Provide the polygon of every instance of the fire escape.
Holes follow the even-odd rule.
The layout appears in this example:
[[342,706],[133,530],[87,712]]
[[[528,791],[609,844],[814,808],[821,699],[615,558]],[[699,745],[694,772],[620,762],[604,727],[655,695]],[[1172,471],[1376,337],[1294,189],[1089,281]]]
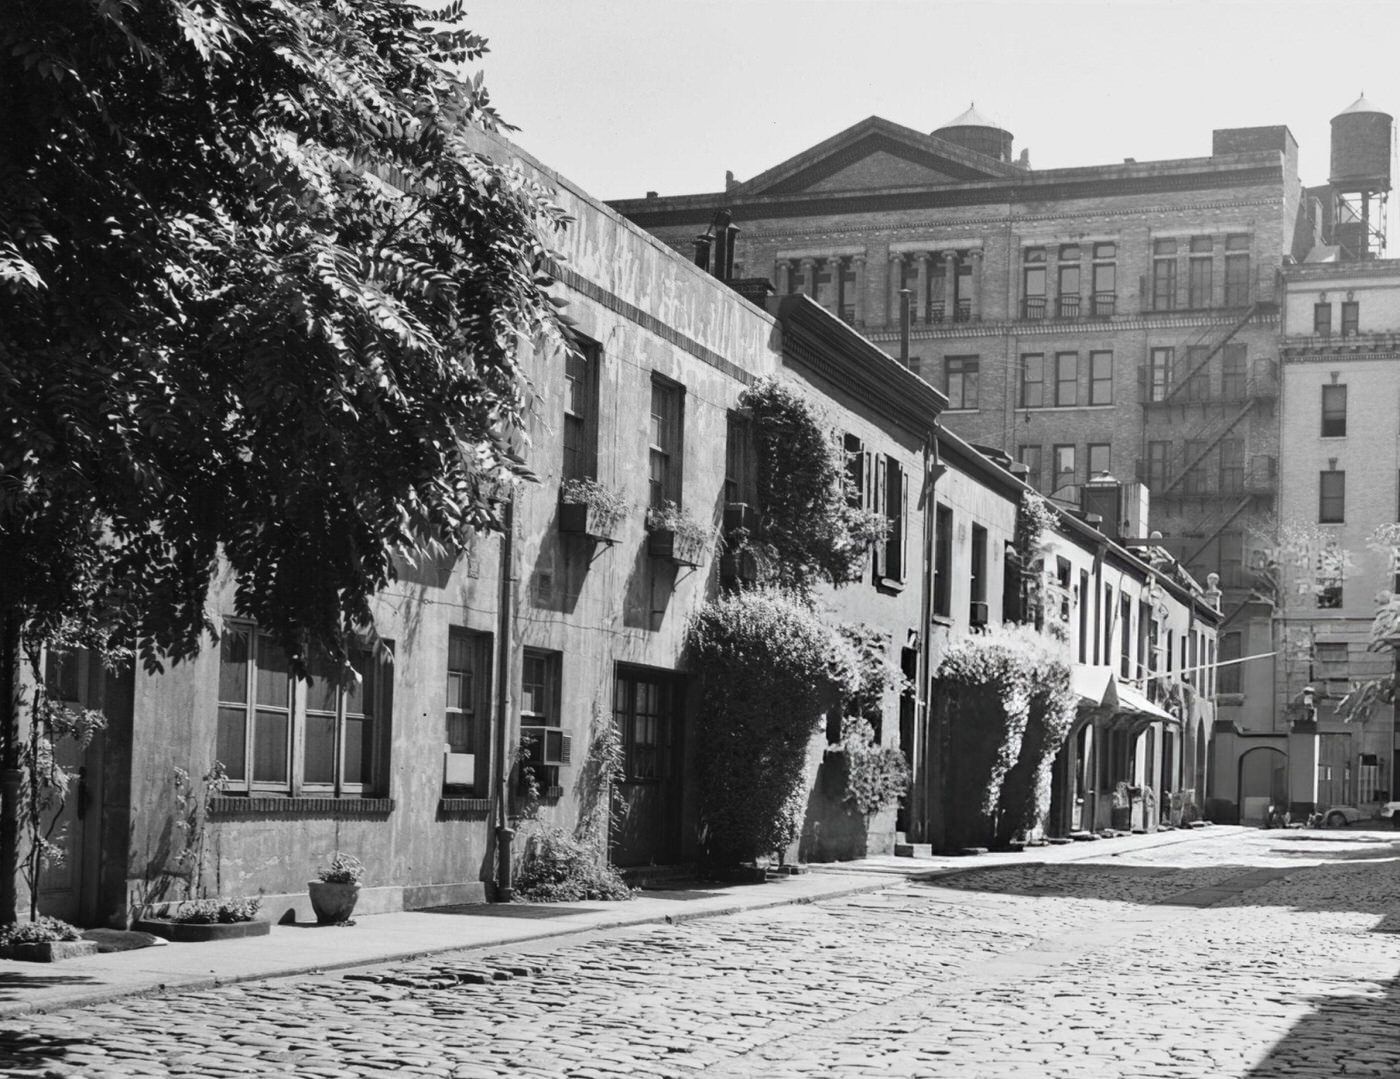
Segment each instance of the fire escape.
[[1167,457],[1152,461],[1148,445],[1138,465],[1138,478],[1147,483],[1155,500],[1201,501],[1202,514],[1190,530],[1201,536],[1179,554],[1184,565],[1192,565],[1236,521],[1258,503],[1274,496],[1278,462],[1272,454],[1249,453],[1250,439],[1241,438],[1242,451],[1239,460],[1210,469],[1207,464],[1216,461],[1223,442],[1247,428],[1247,421],[1263,403],[1277,399],[1278,371],[1276,360],[1257,357],[1241,371],[1220,377],[1217,390],[1208,377],[1213,362],[1252,319],[1270,305],[1256,300],[1233,323],[1208,327],[1183,349],[1189,366],[1179,365],[1165,385],[1153,385],[1151,372],[1145,369],[1142,390],[1145,439],[1149,414],[1169,414],[1176,409],[1182,418],[1200,415],[1203,420],[1185,435],[1173,434]]

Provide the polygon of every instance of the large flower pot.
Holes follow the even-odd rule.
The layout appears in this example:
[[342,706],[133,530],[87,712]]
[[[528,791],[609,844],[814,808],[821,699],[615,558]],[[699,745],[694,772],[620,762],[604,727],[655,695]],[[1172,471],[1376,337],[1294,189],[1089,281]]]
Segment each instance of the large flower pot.
[[353,913],[361,887],[360,882],[334,882],[314,881],[308,883],[309,897],[319,925],[341,924],[348,921]]

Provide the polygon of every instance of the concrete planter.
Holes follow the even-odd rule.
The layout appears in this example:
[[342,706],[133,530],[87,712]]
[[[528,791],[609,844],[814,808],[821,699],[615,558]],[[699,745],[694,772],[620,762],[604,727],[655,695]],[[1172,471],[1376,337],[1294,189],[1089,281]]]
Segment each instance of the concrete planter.
[[0,950],[0,957],[21,961],[36,962],[54,962],[98,954],[99,948],[97,943],[85,940],[77,941],[58,941],[14,944]]
[[227,923],[202,923],[182,922],[161,918],[149,918],[138,921],[134,928],[180,943],[216,941],[268,935],[272,923],[258,920]]
[[319,925],[339,924],[349,921],[357,903],[361,886],[360,882],[336,882],[314,881],[308,883],[308,894]]

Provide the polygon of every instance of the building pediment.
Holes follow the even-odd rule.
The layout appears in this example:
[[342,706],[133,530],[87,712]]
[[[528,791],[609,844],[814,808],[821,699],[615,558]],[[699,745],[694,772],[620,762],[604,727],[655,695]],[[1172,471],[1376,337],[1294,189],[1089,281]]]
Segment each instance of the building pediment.
[[873,116],[826,141],[737,186],[730,193],[746,197],[811,192],[874,190],[907,187],[922,187],[966,183],[1024,174],[1017,168],[938,138]]

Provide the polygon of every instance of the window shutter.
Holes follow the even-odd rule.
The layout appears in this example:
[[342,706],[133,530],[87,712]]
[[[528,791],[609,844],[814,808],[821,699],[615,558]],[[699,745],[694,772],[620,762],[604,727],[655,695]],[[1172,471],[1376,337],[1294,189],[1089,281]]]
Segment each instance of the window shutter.
[[389,795],[389,748],[392,742],[394,663],[393,641],[381,640],[378,647],[373,650],[370,661],[374,665],[375,685],[375,700],[366,705],[375,709],[372,718],[373,727],[371,757],[368,768],[368,780],[365,793],[369,793],[371,784],[376,794]]
[[[875,484],[872,508],[887,516],[887,492],[885,458],[881,454],[874,457],[874,476]],[[874,572],[878,578],[887,576],[889,543],[886,541],[875,544]]]
[[907,567],[908,505],[909,480],[903,468],[899,467],[898,474],[899,488],[897,505],[899,509],[899,516],[896,525],[898,536],[895,538],[898,564],[896,577],[902,582],[908,579]]

